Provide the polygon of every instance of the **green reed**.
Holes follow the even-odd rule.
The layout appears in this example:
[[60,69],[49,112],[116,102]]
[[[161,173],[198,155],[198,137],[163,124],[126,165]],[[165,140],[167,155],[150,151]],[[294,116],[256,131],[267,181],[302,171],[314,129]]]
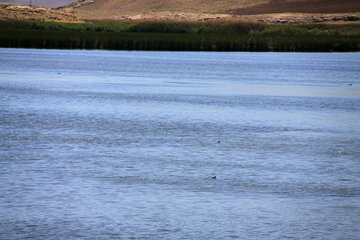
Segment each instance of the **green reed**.
[[126,50],[207,51],[315,51],[360,51],[360,24],[339,25],[317,24],[271,25],[251,23],[227,22],[199,22],[195,23],[183,22],[149,22],[127,23],[65,23],[30,21],[1,21],[0,26],[0,47],[39,48],[78,49],[101,49]]

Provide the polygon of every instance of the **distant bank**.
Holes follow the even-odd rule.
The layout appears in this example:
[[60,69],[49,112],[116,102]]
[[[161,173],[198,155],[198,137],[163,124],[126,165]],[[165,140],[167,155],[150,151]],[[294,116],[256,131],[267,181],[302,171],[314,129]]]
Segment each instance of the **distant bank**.
[[64,23],[33,21],[0,21],[0,47],[27,48],[79,49],[137,50],[176,51],[290,51],[305,52],[354,51],[360,51],[360,24],[349,24],[345,25],[333,24],[285,24],[287,25],[232,22],[201,22],[197,23],[181,22],[149,22],[115,23]]

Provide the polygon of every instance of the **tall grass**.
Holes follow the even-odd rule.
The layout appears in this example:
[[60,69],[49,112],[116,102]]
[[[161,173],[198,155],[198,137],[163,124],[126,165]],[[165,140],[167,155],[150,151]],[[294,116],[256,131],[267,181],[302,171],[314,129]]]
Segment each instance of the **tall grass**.
[[349,25],[321,25],[317,24],[301,25],[270,25],[250,23],[226,22],[191,23],[153,22],[125,23],[63,23],[28,21],[9,22],[0,22],[0,47],[45,48],[72,49],[103,49],[126,50],[150,50],[189,51],[360,51],[360,25],[353,24]]

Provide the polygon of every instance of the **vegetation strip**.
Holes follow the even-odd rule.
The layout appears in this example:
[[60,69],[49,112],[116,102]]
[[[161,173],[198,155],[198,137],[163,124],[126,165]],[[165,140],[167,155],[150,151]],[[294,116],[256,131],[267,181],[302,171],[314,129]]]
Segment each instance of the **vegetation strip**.
[[68,23],[33,21],[1,21],[0,26],[0,47],[31,48],[78,49],[139,50],[193,51],[294,51],[303,52],[326,51],[360,51],[360,24],[337,25],[319,24],[297,24],[289,25],[266,24],[231,22],[208,22],[204,23],[172,22],[104,23]]

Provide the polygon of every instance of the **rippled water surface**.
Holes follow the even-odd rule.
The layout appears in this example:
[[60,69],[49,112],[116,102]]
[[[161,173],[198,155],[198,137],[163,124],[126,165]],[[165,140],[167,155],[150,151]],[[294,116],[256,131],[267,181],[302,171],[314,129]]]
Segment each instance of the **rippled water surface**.
[[228,53],[85,51],[0,49],[0,239],[261,239],[360,239],[360,53]]

